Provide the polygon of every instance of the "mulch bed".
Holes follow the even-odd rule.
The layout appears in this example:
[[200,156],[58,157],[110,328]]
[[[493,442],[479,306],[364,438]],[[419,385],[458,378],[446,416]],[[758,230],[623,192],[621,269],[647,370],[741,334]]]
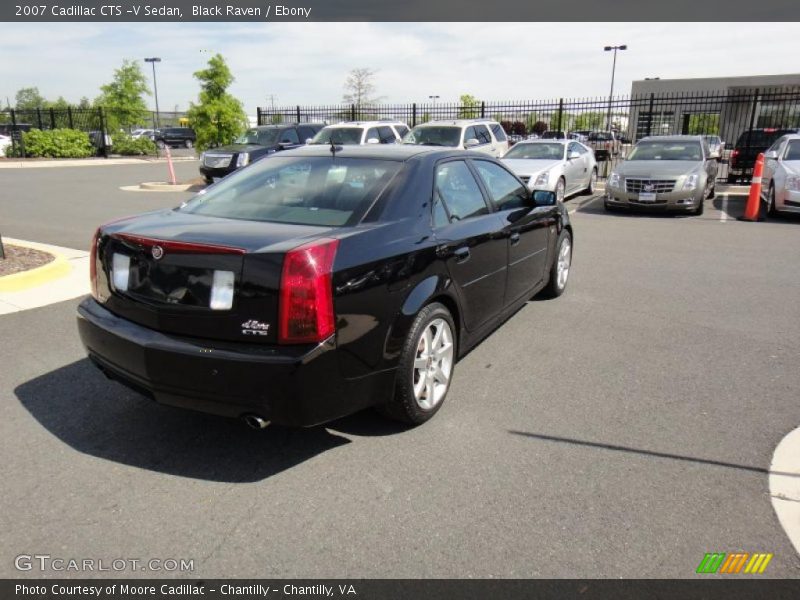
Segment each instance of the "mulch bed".
[[5,253],[6,259],[0,259],[0,276],[8,275],[25,271],[47,264],[56,258],[52,255],[45,252],[24,247],[16,246],[8,244],[4,244]]

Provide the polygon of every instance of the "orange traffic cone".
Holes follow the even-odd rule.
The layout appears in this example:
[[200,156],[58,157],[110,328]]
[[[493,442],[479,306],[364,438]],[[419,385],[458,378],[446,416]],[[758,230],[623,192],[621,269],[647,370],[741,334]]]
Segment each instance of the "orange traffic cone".
[[759,153],[756,160],[751,181],[751,185],[744,215],[738,218],[738,220],[755,222],[765,220],[760,216],[761,198],[761,184],[764,162],[764,153]]

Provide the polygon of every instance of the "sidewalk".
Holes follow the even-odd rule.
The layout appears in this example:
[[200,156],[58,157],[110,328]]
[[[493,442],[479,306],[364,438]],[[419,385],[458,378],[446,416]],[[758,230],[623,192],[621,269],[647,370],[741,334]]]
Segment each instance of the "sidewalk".
[[[157,163],[167,163],[167,158],[143,157],[139,158],[129,157],[127,158],[108,158],[66,159],[41,159],[19,160],[0,160],[0,169],[25,168],[79,167],[87,167],[121,165],[137,165]],[[181,162],[198,161],[197,157],[172,157],[172,162]]]
[[89,266],[89,253],[84,251],[4,237],[4,243],[37,249],[55,255],[55,260],[41,267],[20,273],[0,277],[0,315],[17,312],[48,305],[85,295],[90,293]]

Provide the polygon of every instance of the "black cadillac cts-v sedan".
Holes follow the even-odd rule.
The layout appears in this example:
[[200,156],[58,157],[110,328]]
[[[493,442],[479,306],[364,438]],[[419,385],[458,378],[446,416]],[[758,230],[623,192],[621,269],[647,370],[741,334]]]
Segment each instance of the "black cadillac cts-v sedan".
[[305,147],[254,163],[202,192],[178,208],[147,213],[105,225],[96,232],[92,248],[92,294],[78,308],[79,333],[92,361],[107,375],[163,403],[243,419],[260,428],[271,422],[300,426],[312,426],[374,405],[396,418],[418,425],[432,417],[443,404],[453,377],[456,360],[537,292],[556,297],[565,290],[571,262],[573,234],[567,212],[551,192],[532,192],[497,160],[475,153],[421,146],[395,145],[374,147]]

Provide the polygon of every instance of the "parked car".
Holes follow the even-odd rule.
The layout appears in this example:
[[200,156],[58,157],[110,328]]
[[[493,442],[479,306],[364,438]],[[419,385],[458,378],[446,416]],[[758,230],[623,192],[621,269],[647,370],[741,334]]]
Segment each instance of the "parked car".
[[224,177],[238,169],[266,156],[281,151],[296,148],[315,136],[325,125],[321,123],[293,123],[295,124],[269,125],[249,129],[231,144],[203,152],[201,156],[199,170],[206,183],[211,184],[216,179]]
[[403,139],[403,144],[452,147],[468,149],[498,157],[503,156],[509,147],[507,136],[501,125],[495,121],[488,119],[462,119],[454,120],[431,121],[414,127]]
[[259,428],[270,422],[309,427],[374,405],[396,418],[418,425],[432,417],[443,404],[454,375],[455,362],[538,292],[555,298],[565,290],[570,270],[573,234],[567,211],[551,191],[531,191],[498,160],[476,153],[415,145],[340,146],[337,150],[309,145],[258,162],[234,174],[179,206],[103,225],[95,234],[91,251],[92,295],[78,306],[78,330],[89,357],[103,372],[162,403],[243,419]]
[[800,135],[795,134],[781,136],[765,153],[764,169],[762,179],[762,198],[766,201],[769,215],[776,216],[785,212],[800,213]]
[[542,133],[541,139],[552,139],[561,140],[568,139],[564,131],[548,130]]
[[800,133],[800,129],[759,128],[743,132],[736,141],[729,158],[727,179],[729,183],[734,183],[741,179],[748,177],[751,173],[758,154],[766,151],[778,138],[789,134]]
[[10,136],[0,135],[0,157],[4,157],[6,154],[6,150],[12,145],[12,141]]
[[608,161],[620,154],[621,148],[621,142],[612,131],[591,131],[587,137],[587,144],[594,152],[597,161]]
[[574,131],[567,134],[567,139],[576,141],[581,142],[586,142],[588,139],[588,134],[578,131]]
[[339,145],[379,144],[391,144],[400,142],[409,129],[405,124],[393,121],[351,121],[326,126],[314,136],[310,143],[315,145],[324,144],[330,145],[332,143]]
[[4,123],[0,125],[0,134],[8,137],[12,137],[13,132],[17,131],[20,132],[25,132],[29,131],[34,128],[32,124],[26,123],[18,123],[15,125],[11,123]]
[[612,171],[607,182],[604,203],[606,211],[618,208],[642,208],[688,212],[698,215],[703,214],[705,199],[714,197],[716,176],[718,167],[715,154],[711,153],[702,136],[682,136],[669,136],[646,137],[637,143],[627,158]]
[[708,145],[711,152],[717,154],[717,158],[718,162],[721,161],[724,149],[725,142],[717,135],[704,135],[703,137]]
[[131,132],[131,138],[134,139],[145,138],[154,139],[156,130],[152,129],[137,129]]
[[172,147],[180,147],[193,148],[196,139],[196,135],[193,129],[186,127],[170,127],[156,130],[153,139],[159,148]]
[[503,156],[503,161],[531,190],[547,190],[554,191],[558,201],[563,201],[568,196],[578,192],[593,193],[597,182],[597,165],[591,149],[581,143],[573,141],[538,140],[521,142],[515,145]]

